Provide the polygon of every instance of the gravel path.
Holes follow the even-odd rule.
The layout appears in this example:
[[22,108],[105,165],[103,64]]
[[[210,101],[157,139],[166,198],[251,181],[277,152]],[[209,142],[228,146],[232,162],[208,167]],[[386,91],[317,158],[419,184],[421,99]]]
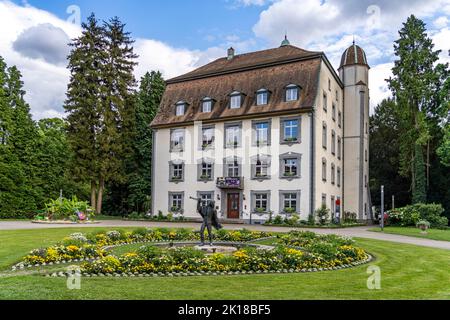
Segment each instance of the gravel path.
[[[178,223],[156,222],[139,222],[115,220],[109,220],[99,222],[101,223],[90,225],[60,225],[38,224],[34,224],[28,221],[0,221],[0,231],[7,230],[21,230],[44,229],[62,228],[99,227],[161,227],[177,228],[181,227],[198,229],[200,225],[199,223]],[[394,242],[450,250],[450,242],[425,239],[418,238],[399,235],[388,234],[368,231],[369,227],[354,227],[356,228],[334,229],[313,229],[303,228],[300,230],[307,230],[322,234],[335,234],[343,236],[364,238]],[[256,225],[236,225],[226,224],[224,227],[231,230],[244,228],[257,231],[280,232],[287,232],[295,228],[277,227],[271,227]]]

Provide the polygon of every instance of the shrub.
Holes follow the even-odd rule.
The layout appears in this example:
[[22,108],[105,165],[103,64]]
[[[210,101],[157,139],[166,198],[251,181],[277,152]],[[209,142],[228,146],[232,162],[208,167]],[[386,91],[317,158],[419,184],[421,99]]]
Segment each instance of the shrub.
[[278,215],[278,217],[277,215],[273,221],[273,224],[276,225],[281,225],[283,224],[283,220],[282,216]]
[[76,221],[81,220],[81,213],[88,219],[92,218],[95,215],[93,214],[94,210],[89,205],[86,201],[79,201],[75,195],[71,200],[65,198],[61,198],[54,200],[49,201],[45,206],[46,210],[45,216],[51,220],[69,220]]
[[320,223],[323,225],[325,225],[327,223],[330,212],[330,210],[325,206],[327,205],[322,205],[317,211],[316,209],[316,214],[319,219]]
[[444,212],[442,205],[438,204],[415,204],[402,208],[394,209],[389,212],[389,223],[404,226],[416,226],[420,220],[425,220],[429,222],[432,228],[437,228],[446,227],[448,224],[448,220],[446,217],[442,216]]
[[353,223],[357,223],[357,214],[353,212],[349,212],[347,211],[343,213],[343,223],[347,223],[349,224]]

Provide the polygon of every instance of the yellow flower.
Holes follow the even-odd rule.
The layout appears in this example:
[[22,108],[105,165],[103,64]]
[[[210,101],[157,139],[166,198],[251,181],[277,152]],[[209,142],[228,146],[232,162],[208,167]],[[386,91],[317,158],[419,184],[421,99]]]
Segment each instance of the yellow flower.
[[248,256],[244,251],[241,250],[237,251],[232,255],[239,259],[244,259],[248,258]]
[[287,253],[291,255],[295,255],[302,256],[303,254],[303,252],[299,250],[292,249],[288,249]]
[[67,247],[68,251],[73,252],[75,252],[79,250],[80,249],[76,246],[72,246],[74,245],[70,246]]

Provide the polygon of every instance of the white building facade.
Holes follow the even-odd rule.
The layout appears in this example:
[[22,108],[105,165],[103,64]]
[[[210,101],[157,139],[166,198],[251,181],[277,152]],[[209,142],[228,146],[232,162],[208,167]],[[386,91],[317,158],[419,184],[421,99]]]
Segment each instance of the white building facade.
[[370,219],[370,197],[367,186],[368,176],[368,135],[365,130],[368,123],[369,98],[368,79],[369,67],[362,49],[354,45],[344,53],[339,76],[323,53],[306,51],[290,45],[284,40],[282,47],[238,56],[230,49],[226,58],[219,59],[188,74],[169,80],[158,114],[152,124],[154,130],[153,145],[152,214],[182,214],[187,218],[199,218],[193,198],[215,201],[220,218],[248,223],[262,223],[271,217],[299,215],[301,220],[305,220],[325,203],[334,216],[341,216],[344,211],[355,212],[361,221]]

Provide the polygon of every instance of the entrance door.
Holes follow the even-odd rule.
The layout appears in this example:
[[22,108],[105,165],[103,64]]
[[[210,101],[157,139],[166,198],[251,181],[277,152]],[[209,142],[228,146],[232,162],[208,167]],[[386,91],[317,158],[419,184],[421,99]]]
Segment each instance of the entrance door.
[[227,206],[227,218],[230,219],[239,219],[240,217],[240,194],[238,193],[230,193],[229,195],[228,193]]

